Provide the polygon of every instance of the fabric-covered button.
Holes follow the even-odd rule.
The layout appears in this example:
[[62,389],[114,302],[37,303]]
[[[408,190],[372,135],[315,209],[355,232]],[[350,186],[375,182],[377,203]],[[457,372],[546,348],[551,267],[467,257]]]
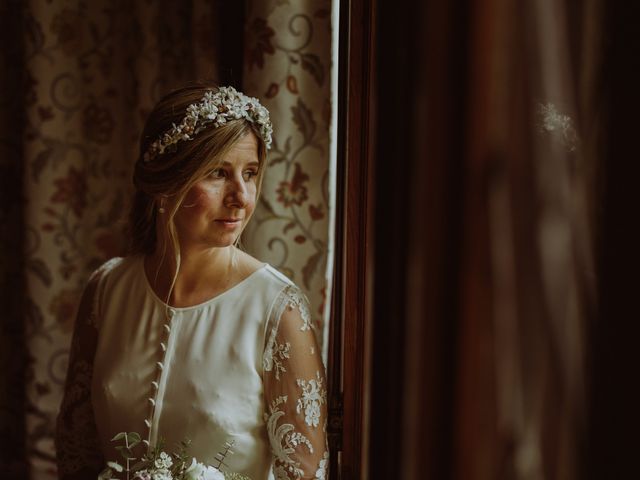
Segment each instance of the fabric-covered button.
[[144,420],[145,425],[149,428],[151,427],[151,422],[147,419]]
[[153,387],[157,390],[159,386],[157,382],[155,381],[153,381],[151,382]]
[[170,325],[168,324],[164,324],[164,327],[167,333],[170,333],[171,329]]
[[162,362],[157,362],[156,365],[161,369],[159,370],[163,370],[164,366]]
[[167,347],[166,347],[165,343],[161,342],[160,344],[161,348],[163,351],[164,352],[166,352]]
[[151,403],[151,405],[155,407],[155,400],[152,398],[148,398],[149,403]]

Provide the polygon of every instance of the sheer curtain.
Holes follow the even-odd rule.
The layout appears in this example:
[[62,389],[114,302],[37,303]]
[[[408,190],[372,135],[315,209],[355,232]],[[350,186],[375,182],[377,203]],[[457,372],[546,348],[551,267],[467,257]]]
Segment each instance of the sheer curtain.
[[403,10],[385,2],[377,2],[376,178],[373,343],[369,468],[371,478],[452,478],[468,480],[525,479],[584,479],[581,469],[586,418],[588,337],[597,301],[594,253],[599,225],[599,171],[601,159],[602,98],[604,2],[594,0],[582,2],[485,0],[425,1]]
[[[600,62],[599,1],[584,2],[582,9],[570,8],[568,3],[543,0],[516,4],[499,0],[479,7],[474,37],[477,57],[470,88],[473,107],[470,121],[473,134],[469,157],[470,185],[466,217],[468,261],[464,275],[466,286],[487,296],[479,302],[468,293],[461,329],[456,456],[457,478],[515,478],[525,480],[579,478],[586,416],[587,333],[596,305],[594,254],[598,157],[598,119],[597,86]],[[476,243],[479,235],[487,240],[484,248]],[[472,397],[474,391],[485,391],[480,399]]]

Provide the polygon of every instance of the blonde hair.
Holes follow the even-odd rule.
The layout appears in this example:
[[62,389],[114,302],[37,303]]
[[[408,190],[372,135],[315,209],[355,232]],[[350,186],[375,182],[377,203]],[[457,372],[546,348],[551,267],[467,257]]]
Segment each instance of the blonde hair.
[[197,134],[194,139],[178,143],[175,151],[162,154],[148,162],[144,162],[143,158],[150,145],[173,125],[181,122],[188,106],[201,100],[206,91],[218,89],[216,85],[203,83],[194,83],[170,92],[158,102],[148,116],[141,138],[139,155],[134,168],[133,181],[135,190],[129,216],[129,254],[151,255],[156,250],[158,242],[156,235],[158,216],[158,198],[164,196],[175,196],[175,201],[166,215],[167,236],[174,254],[176,268],[169,292],[169,298],[177,277],[180,266],[180,247],[174,220],[174,216],[183,203],[186,194],[194,184],[221,163],[229,150],[248,133],[252,133],[257,140],[259,168],[256,180],[257,185],[256,200],[259,196],[266,156],[266,146],[256,126],[245,119],[231,121],[219,127],[209,126]]

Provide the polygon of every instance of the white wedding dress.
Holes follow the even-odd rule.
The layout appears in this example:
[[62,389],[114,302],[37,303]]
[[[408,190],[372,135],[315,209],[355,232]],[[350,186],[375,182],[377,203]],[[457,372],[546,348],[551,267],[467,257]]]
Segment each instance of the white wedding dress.
[[162,440],[166,451],[176,451],[178,442],[187,439],[192,442],[188,453],[202,462],[217,466],[216,455],[223,450],[226,442],[233,442],[233,454],[226,456],[224,469],[249,476],[253,480],[312,478],[325,479],[328,466],[326,435],[327,409],[324,370],[316,344],[305,297],[291,281],[271,266],[265,265],[230,289],[199,305],[173,309],[157,297],[149,285],[144,269],[142,256],[112,259],[94,273],[85,291],[78,315],[71,350],[65,394],[58,419],[56,440],[60,479],[90,478],[102,469],[106,460],[122,460],[111,440],[118,432],[138,432],[147,444],[153,446]]

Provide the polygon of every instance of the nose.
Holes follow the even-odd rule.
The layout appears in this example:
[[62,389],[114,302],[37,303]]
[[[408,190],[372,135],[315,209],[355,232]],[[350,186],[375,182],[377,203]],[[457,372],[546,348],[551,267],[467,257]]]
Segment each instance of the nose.
[[248,194],[247,187],[244,182],[242,178],[235,178],[231,181],[227,183],[227,191],[225,195],[225,202],[228,207],[243,208],[246,206],[248,199]]

